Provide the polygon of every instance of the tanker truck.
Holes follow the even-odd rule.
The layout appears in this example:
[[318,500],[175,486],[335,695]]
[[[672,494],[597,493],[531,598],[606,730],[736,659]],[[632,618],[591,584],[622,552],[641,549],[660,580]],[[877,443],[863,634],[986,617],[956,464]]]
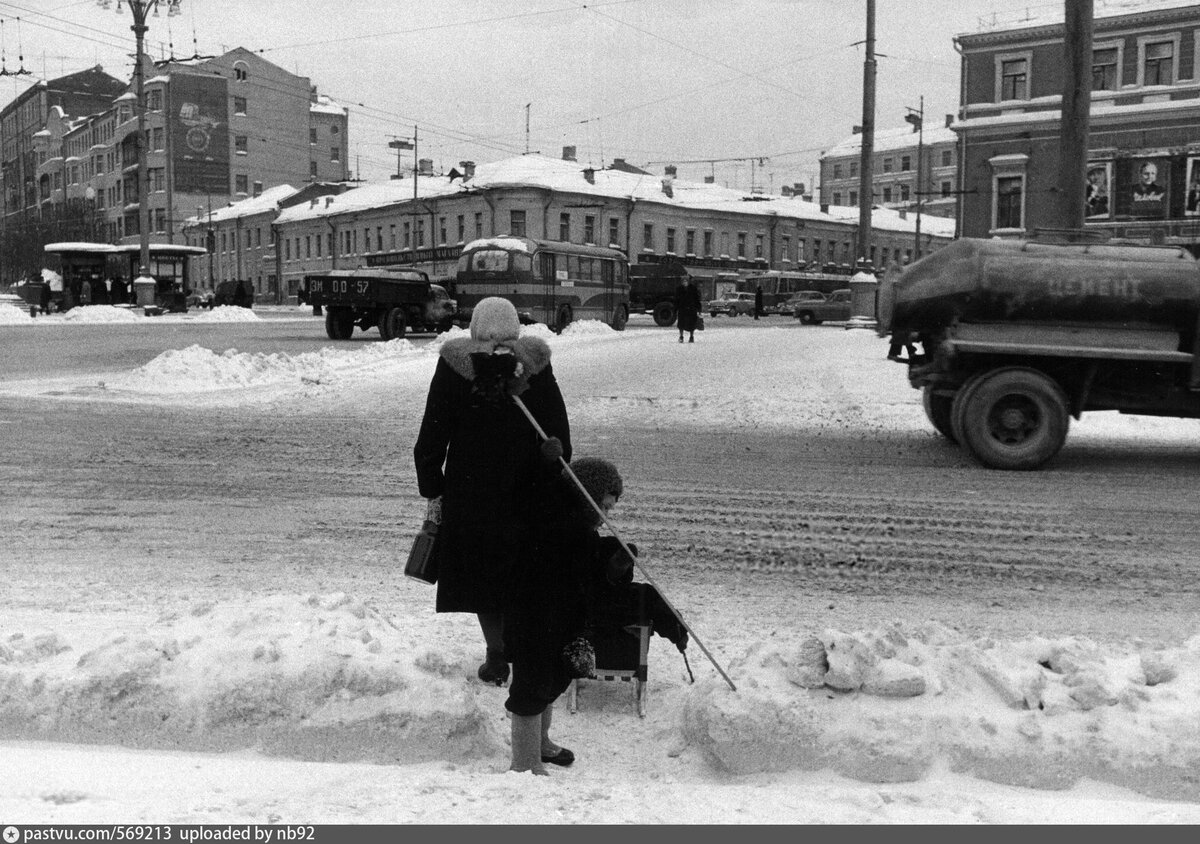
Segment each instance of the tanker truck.
[[878,333],[913,345],[907,360],[909,383],[922,392],[923,408],[932,426],[986,467],[1010,470],[1037,469],[1053,458],[1064,444],[1071,418],[1079,419],[1084,411],[1108,410],[1127,414],[1200,418],[1200,350],[1196,350],[1200,295],[1200,265],[1184,248],[1103,243],[996,240],[962,238],[908,266],[891,270],[879,285]]

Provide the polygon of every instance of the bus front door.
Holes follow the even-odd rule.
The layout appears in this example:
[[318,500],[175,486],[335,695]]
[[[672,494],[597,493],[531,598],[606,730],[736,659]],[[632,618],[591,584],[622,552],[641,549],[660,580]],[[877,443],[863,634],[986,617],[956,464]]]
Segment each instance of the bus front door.
[[556,255],[548,252],[540,252],[538,258],[538,268],[541,278],[543,288],[541,321],[552,326],[556,317],[556,308],[557,266]]

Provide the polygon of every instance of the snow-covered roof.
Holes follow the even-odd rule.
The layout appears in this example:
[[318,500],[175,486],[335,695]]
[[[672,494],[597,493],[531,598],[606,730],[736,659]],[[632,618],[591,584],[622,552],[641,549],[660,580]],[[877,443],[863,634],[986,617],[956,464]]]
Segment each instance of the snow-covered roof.
[[183,224],[187,225],[204,224],[252,216],[275,209],[280,202],[295,194],[298,190],[289,185],[285,184],[264,190],[260,195],[213,209],[210,215],[206,209],[202,214],[188,218]]
[[[886,152],[917,147],[919,135],[923,134],[922,142],[926,147],[942,143],[953,143],[957,140],[955,133],[943,124],[925,129],[923,133],[916,132],[909,126],[875,131],[872,145],[875,153]],[[856,133],[839,142],[822,154],[821,159],[857,154],[862,150],[862,133]]]
[[[466,182],[443,175],[422,176],[417,181],[417,198],[448,197],[473,190],[504,188],[538,188],[561,193],[572,193],[639,202],[650,202],[694,210],[757,215],[780,215],[810,221],[844,222],[850,217],[857,221],[857,209],[845,209],[852,212],[848,217],[832,207],[825,213],[818,204],[796,197],[755,195],[713,184],[671,179],[671,196],[663,191],[663,176],[631,173],[621,170],[585,168],[576,162],[530,154],[478,165],[473,178]],[[277,220],[280,224],[358,212],[413,200],[413,181],[408,179],[368,184],[325,199],[315,205],[298,205],[282,210]],[[872,226],[884,230],[907,232],[913,230],[913,219],[904,220],[894,211],[875,209]],[[927,226],[923,222],[923,229],[929,234],[953,236],[953,220],[944,232],[937,222]],[[588,181],[584,169],[591,169],[592,180]]]
[[341,115],[347,114],[347,109],[326,95],[317,95],[317,100],[310,105],[310,112]]

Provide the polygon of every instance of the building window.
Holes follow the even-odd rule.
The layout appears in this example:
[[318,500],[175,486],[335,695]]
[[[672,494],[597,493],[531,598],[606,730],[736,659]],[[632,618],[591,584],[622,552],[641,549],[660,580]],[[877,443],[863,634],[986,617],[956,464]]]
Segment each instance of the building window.
[[478,211],[475,215],[475,238],[478,239],[483,237],[483,213]]
[[883,202],[888,203],[892,201],[892,189],[889,185],[883,188]]
[[911,156],[906,155],[901,157],[900,171],[905,172],[911,171]]
[[764,244],[765,242],[763,234],[756,234],[755,245],[755,259],[761,259],[764,257]]
[[882,163],[883,167],[882,168],[884,173],[888,173],[892,172],[893,168],[893,158],[884,158]]
[[998,57],[999,67],[999,85],[998,100],[1003,101],[1028,99],[1029,95],[1028,79],[1030,58],[1026,56],[1019,57]]
[[247,81],[248,77],[248,67],[240,63],[234,66],[234,72],[235,80],[241,82]]
[[[465,216],[460,214],[461,215],[457,215],[457,243],[465,243],[466,232]],[[392,226],[392,234],[393,248],[395,239],[394,230],[394,226]]]
[[262,231],[261,227],[256,227],[255,232],[255,242],[256,247],[262,247]]
[[411,241],[410,234],[410,222],[403,222],[402,244],[404,249],[410,248]]
[[841,205],[842,195],[840,192],[834,192],[832,195],[832,204],[836,206]]
[[910,198],[910,185],[906,183],[899,184],[900,196],[900,200],[903,202],[907,202]]
[[942,181],[940,185],[941,196],[944,198],[952,196],[952,183],[949,181]]
[[559,240],[565,242],[570,242],[570,213],[560,213],[559,228]]
[[235,154],[242,155],[248,154],[248,137],[239,135],[234,138],[235,148]]
[[833,174],[832,178],[837,179],[843,178],[842,164],[833,164]]
[[315,179],[318,174],[318,167],[316,161],[310,161],[310,178]]
[[952,166],[953,160],[953,150],[942,150],[941,161],[941,166],[945,167]]
[[233,99],[233,108],[234,114],[241,115],[245,115],[247,112],[247,101],[245,97],[235,96]]
[[858,191],[849,191],[849,205],[852,207],[856,207],[858,204]]
[[685,253],[688,255],[695,255],[695,235],[696,233],[694,229],[687,229],[685,235]]
[[305,247],[305,258],[312,258],[312,250],[311,235],[306,235],[304,239]]
[[[424,219],[418,218],[415,222],[415,244],[417,248],[423,248],[425,244]],[[523,229],[524,219],[523,221],[524,211],[511,213],[515,214],[520,213],[522,217],[521,224]]]
[[859,167],[858,162],[851,161],[849,165],[849,177],[857,177],[859,173]]
[[1099,90],[1114,91],[1119,87],[1118,71],[1119,67],[1117,47],[1108,47],[1093,50],[1092,71],[1092,90]]
[[711,257],[713,254],[713,231],[709,230],[705,230],[703,238],[704,250],[704,255]]
[[261,195],[263,190],[263,183],[260,181],[254,181],[253,186],[253,195],[257,197]]
[[510,235],[524,237],[526,230],[526,212],[523,210],[510,210]]
[[[446,245],[447,241],[447,218],[444,216],[439,216],[439,245]],[[379,247],[382,251],[382,231],[381,227],[378,231],[379,241]]]
[[152,129],[152,149],[158,151],[165,150],[165,129],[161,127],[156,127]]
[[619,220],[616,218],[610,218],[609,223],[609,245],[619,245],[619,238],[620,234],[619,225]]
[[646,250],[653,251],[654,245],[654,238],[653,225],[648,223],[643,225],[643,249]]
[[780,258],[781,262],[790,262],[791,258],[790,257],[791,241],[790,236],[784,235],[781,239],[781,243]]
[[666,252],[670,254],[676,254],[676,229],[669,226],[666,230]]
[[737,237],[737,257],[743,260],[746,256],[747,234],[744,232],[738,232]]
[[584,230],[584,242],[588,244],[595,243],[595,217],[592,215],[585,215]]
[[1023,229],[1022,210],[1022,203],[1024,176],[1005,176],[996,178],[995,199],[995,229]]
[[161,111],[163,101],[161,89],[155,88],[147,91],[147,108],[151,111]]
[[1176,75],[1175,61],[1176,47],[1174,40],[1167,40],[1151,41],[1147,40],[1139,43],[1144,57],[1141,64],[1142,75],[1141,84],[1146,86],[1153,85],[1168,85],[1172,84]]
[[315,127],[310,127],[310,145],[314,145],[318,143],[318,129]]
[[330,148],[330,161],[335,163],[340,161],[340,148],[335,146]]
[[235,175],[235,193],[242,194],[248,194],[248,176],[244,174]]

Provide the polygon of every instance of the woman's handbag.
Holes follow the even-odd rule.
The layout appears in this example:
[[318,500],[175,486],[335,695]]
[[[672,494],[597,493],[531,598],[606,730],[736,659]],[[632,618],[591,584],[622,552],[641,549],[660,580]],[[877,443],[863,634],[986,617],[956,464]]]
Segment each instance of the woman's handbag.
[[415,538],[408,557],[404,572],[407,577],[432,585],[437,583],[437,577],[436,539],[438,530],[438,524],[431,520],[426,520]]
[[696,330],[703,331],[705,327],[703,315],[698,315],[696,321]]
[[574,679],[588,678],[595,669],[595,652],[592,644],[586,637],[578,637],[563,648],[562,656],[569,676]]

